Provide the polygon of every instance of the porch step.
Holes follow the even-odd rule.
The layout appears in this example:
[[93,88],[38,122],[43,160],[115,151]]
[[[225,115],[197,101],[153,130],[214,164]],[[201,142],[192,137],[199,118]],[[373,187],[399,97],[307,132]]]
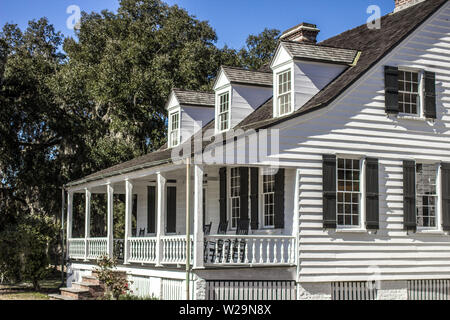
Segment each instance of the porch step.
[[48,295],[51,301],[52,300],[71,300],[69,301],[78,300],[72,297],[64,296],[60,294],[50,294]]
[[73,288],[61,288],[60,291],[61,295],[64,297],[74,298],[76,300],[87,300],[92,297],[89,290]]
[[100,285],[100,281],[99,280],[96,276],[92,275],[93,276],[85,275],[83,276],[82,277],[82,283],[97,285]]
[[72,289],[88,290],[91,296],[95,298],[103,296],[105,289],[104,291],[104,286],[100,285],[102,284],[97,284],[85,282],[76,282],[72,283]]

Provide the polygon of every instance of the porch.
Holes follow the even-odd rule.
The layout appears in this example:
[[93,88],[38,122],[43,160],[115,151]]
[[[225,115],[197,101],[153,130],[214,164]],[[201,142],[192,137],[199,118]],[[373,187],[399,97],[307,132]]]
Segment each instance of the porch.
[[[263,191],[268,191],[262,173],[264,168],[238,168],[244,177],[240,177],[239,189],[244,190],[233,197],[233,190],[236,186],[236,182],[232,181],[231,168],[207,167],[192,165],[188,173],[186,167],[173,165],[169,168],[162,168],[120,181],[108,181],[101,184],[86,186],[77,190],[69,190],[67,205],[67,257],[72,260],[93,261],[103,256],[117,257],[124,265],[132,264],[147,265],[154,267],[180,267],[188,263],[195,269],[225,267],[269,267],[292,266],[296,264],[296,239],[293,232],[295,220],[294,207],[294,194],[295,180],[288,170],[283,169],[283,195],[283,205],[278,207],[273,203],[268,203],[268,197]],[[106,199],[106,236],[99,237],[91,232],[91,199],[94,194],[103,194]],[[84,236],[72,237],[73,217],[73,199],[75,193],[85,197],[84,214]],[[114,238],[114,195],[124,195],[125,212],[124,237]],[[277,218],[276,210],[282,210],[282,228],[274,225]],[[255,191],[255,184],[251,181],[257,177],[260,192]],[[191,248],[189,260],[186,255],[188,242]],[[187,206],[190,210],[190,221],[186,219]],[[273,216],[263,215],[270,209]],[[273,189],[272,202],[276,192]],[[224,197],[224,188],[228,191]],[[250,175],[245,176],[246,170]],[[236,199],[240,201],[238,206]]]

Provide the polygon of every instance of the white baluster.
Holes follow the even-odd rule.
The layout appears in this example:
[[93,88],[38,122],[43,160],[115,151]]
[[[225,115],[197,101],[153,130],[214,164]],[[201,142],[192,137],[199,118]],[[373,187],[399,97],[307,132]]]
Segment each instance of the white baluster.
[[281,242],[281,264],[284,264],[285,263],[284,256],[285,243],[285,239],[282,239]]
[[277,245],[278,239],[274,239],[273,258],[274,256],[273,263],[276,264],[277,264]]
[[234,260],[234,249],[235,241],[237,240],[233,240],[231,238],[229,243],[230,245],[230,259],[229,263],[232,264],[233,264]]
[[226,242],[224,239],[222,242],[222,258],[221,263],[224,264],[227,262],[225,260],[226,256]]
[[270,251],[271,239],[267,239],[267,243],[266,254],[267,254],[266,259],[266,263],[270,263]]
[[219,259],[218,255],[219,249],[218,250],[219,243],[218,245],[218,240],[217,238],[213,239],[215,240],[214,249],[215,250],[214,253],[214,257],[215,263],[219,263]]
[[255,264],[256,262],[256,240],[254,239],[252,239],[252,264]]
[[264,263],[263,256],[263,239],[260,239],[260,262],[258,263],[262,264]]
[[249,254],[248,249],[248,241],[247,239],[244,240],[245,242],[244,241],[245,245],[245,258],[244,263],[247,264],[249,263],[248,254]]

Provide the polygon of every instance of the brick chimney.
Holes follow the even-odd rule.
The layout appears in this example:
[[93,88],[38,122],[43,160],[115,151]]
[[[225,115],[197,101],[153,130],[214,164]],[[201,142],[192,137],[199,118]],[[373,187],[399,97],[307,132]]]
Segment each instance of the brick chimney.
[[280,38],[282,40],[286,40],[299,42],[304,43],[317,43],[317,36],[320,31],[315,24],[306,23],[302,23],[289,29],[283,32]]
[[397,12],[412,6],[427,0],[395,0],[395,8],[394,12]]

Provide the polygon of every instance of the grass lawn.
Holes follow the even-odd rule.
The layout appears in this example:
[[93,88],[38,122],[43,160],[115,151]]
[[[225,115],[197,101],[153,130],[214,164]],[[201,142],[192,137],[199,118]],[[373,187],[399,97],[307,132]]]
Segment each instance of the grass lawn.
[[31,283],[23,283],[11,285],[0,285],[0,300],[49,300],[48,294],[57,293],[59,292],[58,288],[61,283],[61,275],[58,273],[55,274],[48,277],[50,278],[44,280],[40,282],[41,288],[39,292],[34,291]]

